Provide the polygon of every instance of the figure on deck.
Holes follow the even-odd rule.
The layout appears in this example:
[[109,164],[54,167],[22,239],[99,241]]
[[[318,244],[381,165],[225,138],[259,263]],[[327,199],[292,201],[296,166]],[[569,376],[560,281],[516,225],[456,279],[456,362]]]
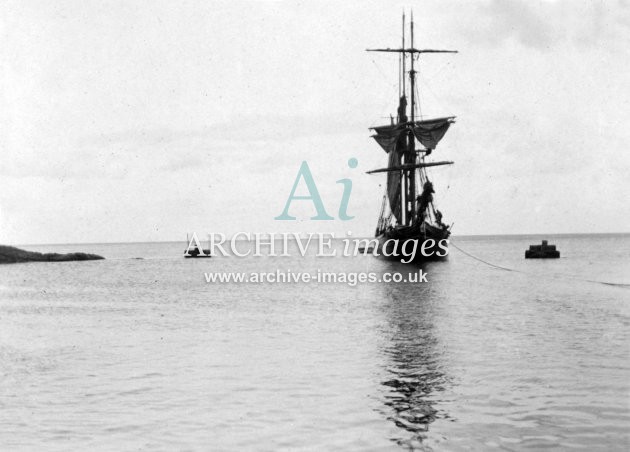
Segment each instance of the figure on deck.
[[435,212],[436,221],[438,224],[442,224],[442,219],[443,215],[442,215],[441,211],[437,210]]
[[429,205],[433,200],[433,195],[434,191],[432,183],[428,181],[424,184],[422,193],[416,199],[418,203],[417,218],[417,223],[423,223],[425,216],[425,212]]

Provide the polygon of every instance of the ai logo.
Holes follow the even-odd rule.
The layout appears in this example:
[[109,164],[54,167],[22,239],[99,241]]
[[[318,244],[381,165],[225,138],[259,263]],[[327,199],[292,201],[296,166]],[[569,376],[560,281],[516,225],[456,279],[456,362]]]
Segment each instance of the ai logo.
[[[317,212],[316,216],[311,217],[311,220],[334,220],[335,218],[329,215],[325,209],[320,195],[307,162],[303,161],[301,165],[283,211],[281,215],[275,217],[276,220],[296,220],[296,217],[289,215],[289,208],[293,200],[308,200],[312,202]],[[343,192],[339,207],[338,217],[343,221],[351,220],[355,217],[348,215],[347,210],[353,182],[349,179],[342,179],[335,182],[343,185]],[[301,179],[303,179],[309,194],[308,196],[296,196],[295,193]],[[355,158],[348,159],[348,166],[353,169],[357,167],[359,161]]]

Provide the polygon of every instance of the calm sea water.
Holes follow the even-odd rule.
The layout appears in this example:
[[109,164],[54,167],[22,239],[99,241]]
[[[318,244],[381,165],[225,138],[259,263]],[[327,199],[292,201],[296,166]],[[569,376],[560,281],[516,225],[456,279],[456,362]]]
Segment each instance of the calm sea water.
[[43,251],[85,251],[105,255],[105,261],[0,265],[0,450],[437,450],[543,449],[628,450],[630,443],[630,241],[629,235],[548,237],[562,252],[561,260],[523,260],[523,251],[541,237],[454,238],[455,245],[478,258],[516,271],[495,269],[452,248],[448,261],[425,265],[429,283],[363,283],[353,287],[343,283],[207,284],[202,273],[216,271],[335,271],[408,272],[411,267],[370,257],[312,257],[182,259],[183,243],[114,244],[25,247]]

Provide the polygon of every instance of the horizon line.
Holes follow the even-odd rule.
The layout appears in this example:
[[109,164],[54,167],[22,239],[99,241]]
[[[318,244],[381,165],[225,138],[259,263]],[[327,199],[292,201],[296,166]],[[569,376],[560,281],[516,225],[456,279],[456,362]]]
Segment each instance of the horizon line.
[[[582,232],[568,233],[564,232],[556,233],[516,233],[494,234],[454,234],[450,237],[465,238],[509,237],[530,236],[577,236],[594,235],[609,236],[630,235],[630,232]],[[46,243],[21,243],[13,245],[4,244],[0,244],[6,246],[47,246],[70,245],[116,245],[139,244],[149,244],[174,243],[181,242],[186,243],[186,240],[160,240],[138,241],[94,242],[68,242]],[[340,236],[334,238],[335,240],[348,238],[355,239],[373,239],[376,237],[358,236]],[[236,241],[248,241],[245,239],[239,239]],[[293,234],[291,231],[286,234]],[[226,241],[231,239],[226,237]],[[284,234],[282,233],[273,233],[276,234]],[[280,238],[275,240],[282,240]],[[205,240],[199,239],[203,242]]]

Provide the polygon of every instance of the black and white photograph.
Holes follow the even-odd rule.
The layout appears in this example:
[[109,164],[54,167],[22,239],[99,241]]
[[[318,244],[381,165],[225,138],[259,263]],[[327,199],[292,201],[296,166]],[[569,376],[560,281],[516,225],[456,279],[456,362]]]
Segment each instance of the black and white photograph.
[[626,0],[233,0],[0,0],[0,451],[532,451],[545,450],[630,451],[630,1]]

